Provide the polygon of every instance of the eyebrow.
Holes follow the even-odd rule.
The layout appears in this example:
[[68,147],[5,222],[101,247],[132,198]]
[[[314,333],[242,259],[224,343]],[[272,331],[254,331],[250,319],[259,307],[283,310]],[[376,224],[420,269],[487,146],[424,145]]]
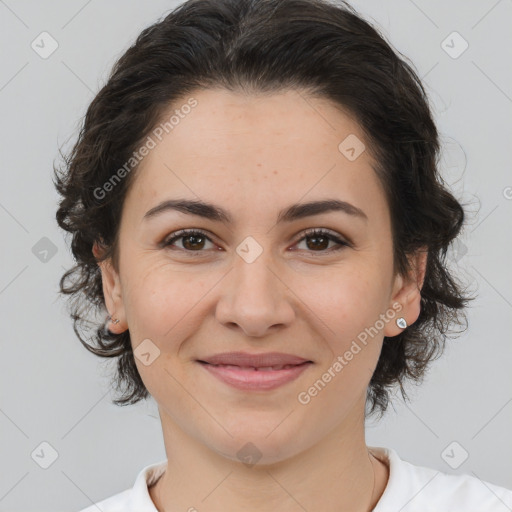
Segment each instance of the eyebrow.
[[[368,219],[367,215],[360,209],[348,202],[336,199],[328,199],[304,203],[298,203],[290,206],[280,211],[277,219],[277,223],[286,222],[290,222],[307,217],[335,211],[344,213],[351,216],[367,221]],[[233,223],[233,219],[229,212],[219,206],[198,200],[176,199],[164,201],[146,212],[143,219],[146,220],[168,211],[178,211],[187,214],[199,216],[210,220],[217,221],[227,224]]]

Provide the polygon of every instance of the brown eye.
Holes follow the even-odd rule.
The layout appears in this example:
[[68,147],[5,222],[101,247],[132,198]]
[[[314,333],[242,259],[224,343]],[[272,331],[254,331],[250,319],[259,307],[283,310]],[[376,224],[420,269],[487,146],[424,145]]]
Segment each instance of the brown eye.
[[[206,234],[200,231],[180,231],[170,238],[163,242],[162,247],[171,247],[190,252],[204,252],[206,242],[212,243],[210,239],[206,235]],[[181,246],[174,243],[181,240]]]
[[[329,253],[350,246],[350,244],[332,233],[328,231],[320,229],[313,229],[308,232],[299,240],[299,244],[305,241],[306,246],[305,250],[312,252],[316,252]],[[334,247],[328,245],[332,242],[336,243]]]
[[325,236],[318,236],[314,235],[316,236],[309,236],[304,239],[308,240],[307,245],[309,249],[314,250],[324,250],[328,248],[329,242],[329,238]]
[[193,250],[202,249],[204,246],[205,241],[205,237],[204,237],[200,235],[189,235],[182,237],[183,241],[183,245],[185,249]]

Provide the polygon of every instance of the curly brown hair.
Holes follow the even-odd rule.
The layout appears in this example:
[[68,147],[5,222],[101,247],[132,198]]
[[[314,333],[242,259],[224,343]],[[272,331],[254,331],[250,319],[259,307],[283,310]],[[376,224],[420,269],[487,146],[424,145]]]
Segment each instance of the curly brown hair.
[[[137,165],[106,194],[103,187],[130,158],[173,103],[193,91],[213,87],[258,92],[277,92],[296,87],[331,101],[355,117],[364,133],[366,147],[377,163],[375,170],[382,184],[391,211],[395,271],[404,274],[410,270],[407,256],[422,248],[428,248],[428,258],[419,319],[393,339],[384,338],[381,354],[367,392],[368,414],[387,410],[391,389],[398,384],[405,400],[407,396],[403,384],[408,380],[420,383],[430,362],[440,356],[452,326],[465,323],[464,307],[469,299],[447,267],[447,250],[462,228],[465,210],[449,191],[438,172],[439,136],[429,108],[427,95],[413,67],[391,47],[381,34],[347,3],[324,0],[189,0],[140,34],[133,45],[116,62],[105,86],[100,90],[88,108],[76,144],[65,159],[63,169],[54,168],[56,188],[62,197],[56,216],[59,226],[72,234],[71,249],[77,264],[61,276],[60,292],[70,296],[74,330],[88,351],[105,358],[117,358],[117,373],[112,382],[122,394],[113,402],[117,405],[133,404],[150,396],[137,371],[128,330],[118,335],[89,320],[90,311],[105,311],[99,261],[110,258],[116,270],[118,259],[117,240],[124,198],[134,178]],[[94,242],[101,242],[106,251],[99,259],[92,252]]]

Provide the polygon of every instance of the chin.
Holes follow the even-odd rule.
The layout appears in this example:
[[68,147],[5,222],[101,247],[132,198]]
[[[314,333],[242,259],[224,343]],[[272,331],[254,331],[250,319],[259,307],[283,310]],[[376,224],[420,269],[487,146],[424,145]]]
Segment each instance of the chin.
[[267,422],[263,422],[258,425],[254,421],[249,427],[245,421],[242,425],[232,425],[226,428],[233,437],[228,436],[224,431],[222,437],[217,439],[216,444],[214,437],[208,437],[207,443],[211,449],[226,458],[244,463],[249,466],[256,464],[260,466],[278,463],[294,456],[302,450],[297,434],[278,424],[283,420],[282,416],[278,421],[272,422],[271,428]]

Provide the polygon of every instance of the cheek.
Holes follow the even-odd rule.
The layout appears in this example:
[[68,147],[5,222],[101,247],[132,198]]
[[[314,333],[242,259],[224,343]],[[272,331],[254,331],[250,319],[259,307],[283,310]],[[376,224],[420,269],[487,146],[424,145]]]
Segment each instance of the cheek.
[[354,338],[367,327],[374,324],[386,306],[388,290],[382,277],[374,272],[368,265],[358,267],[352,266],[337,270],[332,270],[320,279],[308,280],[303,286],[305,302],[325,326],[325,330],[334,344],[341,344],[341,349],[349,338]]
[[[322,328],[318,330],[324,339],[319,341],[325,353],[315,378],[321,380],[318,387],[323,388],[322,382],[326,383],[326,389],[318,393],[315,403],[319,409],[332,407],[337,413],[337,419],[341,418],[365,392],[376,366],[381,350],[383,335],[380,315],[386,311],[389,289],[387,275],[382,269],[367,262],[365,264],[348,266],[329,273],[329,278],[309,282],[307,304],[311,304],[315,315],[321,320],[316,323]],[[315,387],[317,382],[314,378],[310,384]]]
[[324,352],[322,363],[309,384],[311,387],[303,389],[302,397],[311,400],[311,405],[320,411],[328,409],[336,412],[330,419],[334,422],[340,420],[365,393],[379,357],[383,338],[380,315],[385,312],[387,295],[386,279],[378,272],[372,273],[371,266],[365,266],[358,269],[352,267],[331,273],[328,280],[310,282],[305,302],[312,305],[312,310],[317,320],[318,331],[322,336],[320,353]]
[[126,308],[126,313],[133,343],[146,338],[153,339],[162,347],[181,337],[186,336],[187,325],[193,322],[194,317],[201,309],[201,300],[216,283],[212,273],[200,276],[191,272],[178,271],[166,262],[141,262],[126,268],[127,272],[126,287],[127,292],[123,298]]

